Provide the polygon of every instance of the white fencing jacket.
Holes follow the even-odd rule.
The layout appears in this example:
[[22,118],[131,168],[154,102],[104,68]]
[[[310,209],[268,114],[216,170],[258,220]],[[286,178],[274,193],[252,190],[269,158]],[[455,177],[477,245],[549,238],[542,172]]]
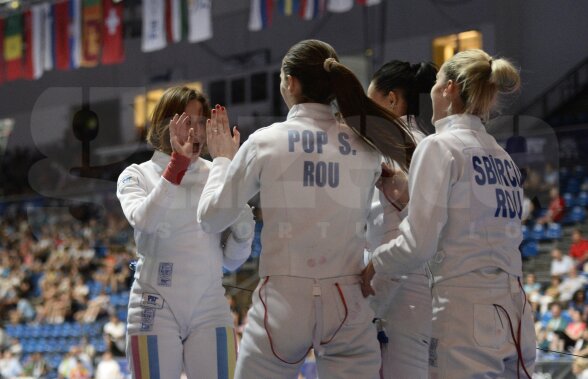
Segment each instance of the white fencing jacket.
[[197,221],[196,212],[202,189],[209,174],[209,170],[212,163],[201,158],[191,163],[180,185],[174,185],[163,178],[162,174],[172,157],[156,150],[151,160],[127,167],[120,175],[117,186],[117,194],[126,217],[133,228],[139,258],[135,279],[155,287],[169,302],[172,297],[177,298],[180,306],[216,280],[221,285],[223,264],[227,269],[233,270],[245,261],[250,254],[254,228],[253,214],[247,206],[231,228],[231,233],[222,247],[220,233],[212,234],[205,232]]
[[363,252],[365,245],[365,230],[375,183],[380,174],[380,155],[366,144],[347,126],[337,121],[329,106],[315,103],[304,103],[293,106],[288,113],[287,120],[255,131],[241,147],[232,161],[223,157],[215,159],[198,208],[198,219],[207,230],[220,231],[233,222],[246,202],[259,192],[264,221],[261,239],[263,249],[260,259],[260,276],[287,275],[314,278],[323,278],[359,274],[363,267]]
[[523,193],[520,172],[510,157],[487,131],[478,117],[465,114],[449,116],[435,123],[436,134],[427,137],[416,148],[409,171],[409,195],[408,215],[399,226],[400,235],[395,239],[375,249],[372,259],[376,272],[396,275],[410,272],[430,259],[430,266],[435,284],[474,271],[489,268],[497,268],[514,275],[521,276],[521,259],[518,247],[522,239],[521,218]]

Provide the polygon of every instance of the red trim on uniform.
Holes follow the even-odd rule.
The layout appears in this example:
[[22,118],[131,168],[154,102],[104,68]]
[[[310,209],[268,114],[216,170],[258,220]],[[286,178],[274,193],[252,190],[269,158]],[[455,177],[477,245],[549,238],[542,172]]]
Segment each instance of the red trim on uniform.
[[341,289],[339,283],[335,283],[335,287],[336,286],[343,304],[345,310],[345,314],[344,318],[339,326],[329,340],[325,341],[321,341],[321,345],[324,345],[330,343],[340,330],[344,324],[347,319],[348,315],[348,309],[345,298]]

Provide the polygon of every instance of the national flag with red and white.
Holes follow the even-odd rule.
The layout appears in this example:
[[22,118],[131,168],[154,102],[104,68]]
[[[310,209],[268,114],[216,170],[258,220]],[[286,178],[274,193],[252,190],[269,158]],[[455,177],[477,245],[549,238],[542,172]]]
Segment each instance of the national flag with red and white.
[[250,31],[258,31],[266,28],[270,26],[272,22],[273,16],[273,0],[251,0],[250,14],[249,23],[248,27]]
[[53,47],[54,55],[53,53],[55,67],[60,70],[66,70],[70,69],[70,46],[69,39],[70,31],[69,0],[53,3],[52,15],[53,15]]
[[212,14],[211,12],[212,0],[189,0],[188,5],[189,27],[188,42],[195,43],[210,39],[213,35],[212,28]]
[[326,8],[326,0],[301,0],[299,12],[299,16],[305,20],[312,20],[317,18],[322,17]]
[[23,16],[19,13],[6,17],[4,27],[4,47],[3,51],[5,67],[6,80],[10,81],[18,79],[22,77],[23,53],[23,33],[24,29],[23,22]]
[[188,7],[187,0],[165,0],[165,9],[166,19],[165,23],[166,27],[167,43],[177,43],[184,39],[188,34]]
[[22,15],[23,19],[23,58],[22,63],[21,78],[26,79],[34,79],[33,56],[33,29],[32,12],[30,9],[25,11]]
[[349,11],[353,8],[354,2],[353,0],[328,0],[327,3],[327,11],[335,13],[341,13]]
[[143,15],[142,48],[142,52],[150,52],[162,49],[167,45],[165,22],[165,0],[143,0]]
[[112,0],[103,0],[102,45],[101,63],[106,65],[113,64],[118,64],[123,62],[125,57],[124,53],[123,24],[123,3],[119,2],[115,4]]
[[102,0],[83,0],[82,9],[82,47],[81,52],[82,54],[81,65],[85,67],[93,67],[98,65],[99,61],[102,44],[102,24],[103,20],[102,13]]

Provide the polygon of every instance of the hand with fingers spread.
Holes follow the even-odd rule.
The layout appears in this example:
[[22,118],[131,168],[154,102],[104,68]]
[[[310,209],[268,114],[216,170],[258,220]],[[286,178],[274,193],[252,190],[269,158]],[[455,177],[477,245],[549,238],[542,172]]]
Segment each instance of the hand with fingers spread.
[[175,114],[169,124],[170,142],[173,151],[182,155],[188,158],[192,158],[193,152],[193,145],[195,137],[195,133],[194,129],[190,127],[190,116],[183,112],[182,115]]
[[408,187],[408,179],[406,174],[402,170],[391,168],[386,164],[382,162],[382,172],[381,176],[375,185],[385,196],[390,203],[399,210],[402,210],[407,204],[409,200]]
[[239,147],[240,139],[240,134],[237,129],[237,126],[233,127],[233,136],[231,133],[227,112],[225,108],[217,104],[211,113],[211,119],[207,120],[206,130],[208,150],[212,158],[225,157],[232,160]]

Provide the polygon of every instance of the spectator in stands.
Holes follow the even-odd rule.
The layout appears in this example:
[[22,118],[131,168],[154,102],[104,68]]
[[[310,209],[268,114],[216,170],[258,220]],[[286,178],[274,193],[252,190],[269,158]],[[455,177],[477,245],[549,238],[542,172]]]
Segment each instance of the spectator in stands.
[[554,187],[558,187],[559,183],[559,173],[558,171],[554,169],[553,165],[551,163],[547,163],[545,167],[545,169],[543,177],[543,184],[547,190]]
[[36,379],[40,379],[44,378],[49,372],[49,366],[47,362],[39,352],[34,352],[36,353],[31,354],[27,360],[24,364],[23,369],[23,375]]
[[556,275],[551,276],[550,284],[546,289],[543,296],[540,298],[541,308],[540,310],[542,314],[547,312],[548,307],[555,301],[559,300],[560,293],[561,277]]
[[559,301],[566,302],[572,299],[573,296],[576,291],[584,287],[587,282],[586,278],[582,275],[578,275],[577,269],[573,266],[569,271],[567,276],[565,277],[560,286],[560,296]]
[[552,187],[550,190],[550,203],[546,214],[537,221],[538,224],[554,223],[558,223],[563,219],[565,210],[565,202],[562,196],[560,196],[559,189],[556,187]]
[[561,250],[558,248],[554,248],[551,253],[552,258],[550,272],[552,276],[562,276],[568,274],[571,269],[575,264],[572,258],[567,255],[563,255]]
[[564,341],[564,351],[573,348],[578,340],[580,340],[583,334],[586,329],[586,323],[583,321],[581,313],[574,309],[569,309],[568,312],[572,320],[566,327],[562,336]]
[[523,200],[522,212],[521,221],[523,225],[527,225],[531,220],[532,222],[534,210],[534,205],[532,201],[528,196],[524,195]]
[[574,292],[574,293],[570,302],[569,303],[569,308],[571,308],[575,309],[580,312],[585,320],[587,315],[588,317],[588,308],[586,302],[586,296],[583,288],[581,288]]
[[108,351],[112,352],[114,356],[125,357],[126,330],[126,325],[119,319],[117,315],[113,313],[110,317],[110,320],[103,326],[104,337]]
[[536,282],[536,275],[533,273],[528,273],[525,279],[525,283],[523,287],[525,292],[529,296],[533,293],[538,292],[542,289],[540,284]]
[[575,228],[572,233],[572,243],[570,247],[569,254],[578,263],[581,268],[584,264],[588,259],[588,240],[582,238],[582,234],[579,228]]
[[550,349],[553,350],[560,351],[563,347],[563,340],[559,337],[564,333],[566,328],[568,324],[567,320],[562,316],[562,307],[560,303],[554,301],[550,307],[551,316],[547,323],[546,328],[547,334],[547,339],[550,343]]
[[107,351],[103,355],[101,360],[98,364],[96,368],[96,372],[95,379],[123,379],[123,378],[119,363],[113,359],[112,353]]
[[70,371],[69,376],[70,377],[66,379],[91,379],[91,375],[90,370],[86,366],[82,360],[78,358],[77,357],[74,361],[74,365]]
[[2,358],[0,358],[0,374],[2,378],[13,378],[22,375],[22,367],[18,359],[14,356],[10,350],[5,350],[2,354]]
[[584,329],[583,333],[581,338],[577,340],[573,350],[572,353],[583,357],[588,357],[588,329]]

